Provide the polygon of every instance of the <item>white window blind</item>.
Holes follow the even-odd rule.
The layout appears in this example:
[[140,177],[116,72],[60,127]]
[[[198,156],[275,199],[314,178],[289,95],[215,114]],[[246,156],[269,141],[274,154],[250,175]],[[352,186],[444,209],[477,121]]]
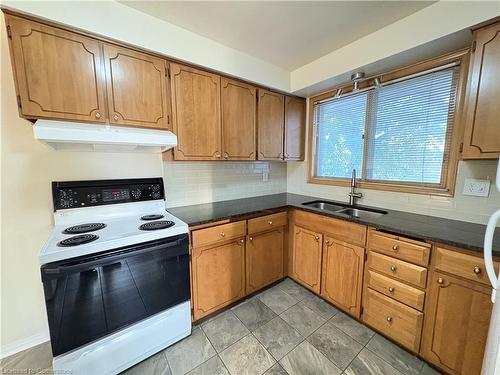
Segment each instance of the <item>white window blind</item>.
[[368,181],[429,186],[443,186],[445,183],[455,109],[455,100],[458,77],[458,67],[452,67],[385,85],[381,87],[315,104],[315,127],[317,136],[316,149],[316,177],[349,178],[354,167],[363,180]]
[[318,160],[317,175],[321,176],[341,178],[350,176],[354,167],[360,172],[363,161],[363,138],[366,116],[367,93],[358,95],[353,95],[323,104],[317,106],[315,111],[316,123],[321,125],[318,128]]

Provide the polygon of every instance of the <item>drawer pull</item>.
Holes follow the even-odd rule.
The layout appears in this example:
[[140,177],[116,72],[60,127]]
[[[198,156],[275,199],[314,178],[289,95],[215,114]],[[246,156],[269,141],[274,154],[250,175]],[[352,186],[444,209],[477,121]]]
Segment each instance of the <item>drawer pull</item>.
[[390,267],[390,269],[392,272],[396,272],[397,271],[397,267],[393,265]]
[[117,114],[116,113],[113,117],[114,120],[117,121],[118,121],[119,118]]
[[244,239],[240,239],[239,241],[242,245],[244,243]]
[[101,115],[99,112],[96,112],[95,114],[95,118],[98,119],[100,119]]
[[392,250],[397,251],[399,248],[399,246],[397,245],[393,245],[392,248]]
[[320,237],[319,236],[315,236],[315,240],[318,241],[319,241]]
[[225,233],[224,232],[220,232],[219,235],[221,237],[225,237]]
[[393,318],[389,316],[386,318],[387,322],[391,323],[393,320]]
[[273,223],[273,221],[269,220],[268,223],[270,225],[274,224]]
[[480,267],[479,266],[475,266],[473,270],[475,274],[480,274],[482,271]]
[[439,277],[437,281],[437,283],[441,285],[444,284],[444,279],[440,277]]
[[389,287],[388,289],[390,293],[393,293],[395,289],[393,287]]
[[249,241],[253,241],[253,237],[249,237]]

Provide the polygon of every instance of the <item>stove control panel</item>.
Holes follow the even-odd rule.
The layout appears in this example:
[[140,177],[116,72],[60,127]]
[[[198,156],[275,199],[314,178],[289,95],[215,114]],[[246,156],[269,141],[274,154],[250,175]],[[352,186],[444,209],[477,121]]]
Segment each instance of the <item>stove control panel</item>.
[[153,178],[151,179],[102,180],[92,181],[84,181],[52,182],[52,189],[54,210],[68,209],[122,203],[156,200],[164,199],[163,179],[159,178]]

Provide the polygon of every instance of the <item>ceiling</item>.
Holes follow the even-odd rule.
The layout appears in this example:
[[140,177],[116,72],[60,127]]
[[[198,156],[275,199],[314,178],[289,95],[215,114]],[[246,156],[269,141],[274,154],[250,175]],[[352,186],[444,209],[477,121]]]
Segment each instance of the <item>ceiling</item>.
[[291,71],[398,20],[403,18],[433,3],[432,1],[268,1],[261,2],[243,1],[221,2],[217,1],[119,1],[124,4],[135,9],[178,26],[255,57]]

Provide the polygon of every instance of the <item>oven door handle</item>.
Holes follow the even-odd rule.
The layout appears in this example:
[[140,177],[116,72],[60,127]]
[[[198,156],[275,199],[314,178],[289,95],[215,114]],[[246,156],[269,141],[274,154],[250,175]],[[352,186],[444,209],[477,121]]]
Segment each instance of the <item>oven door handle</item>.
[[[42,281],[47,277],[85,270],[90,267],[98,266],[102,266],[120,259],[124,258],[124,255],[131,255],[135,256],[140,255],[158,250],[180,245],[183,240],[182,238],[172,242],[169,242],[139,250],[128,250],[121,251],[117,254],[104,255],[97,258],[92,258],[95,260],[84,262],[86,261],[73,265],[63,265],[52,268],[44,268],[42,272]],[[178,256],[187,255],[189,254],[183,251],[175,255]]]

